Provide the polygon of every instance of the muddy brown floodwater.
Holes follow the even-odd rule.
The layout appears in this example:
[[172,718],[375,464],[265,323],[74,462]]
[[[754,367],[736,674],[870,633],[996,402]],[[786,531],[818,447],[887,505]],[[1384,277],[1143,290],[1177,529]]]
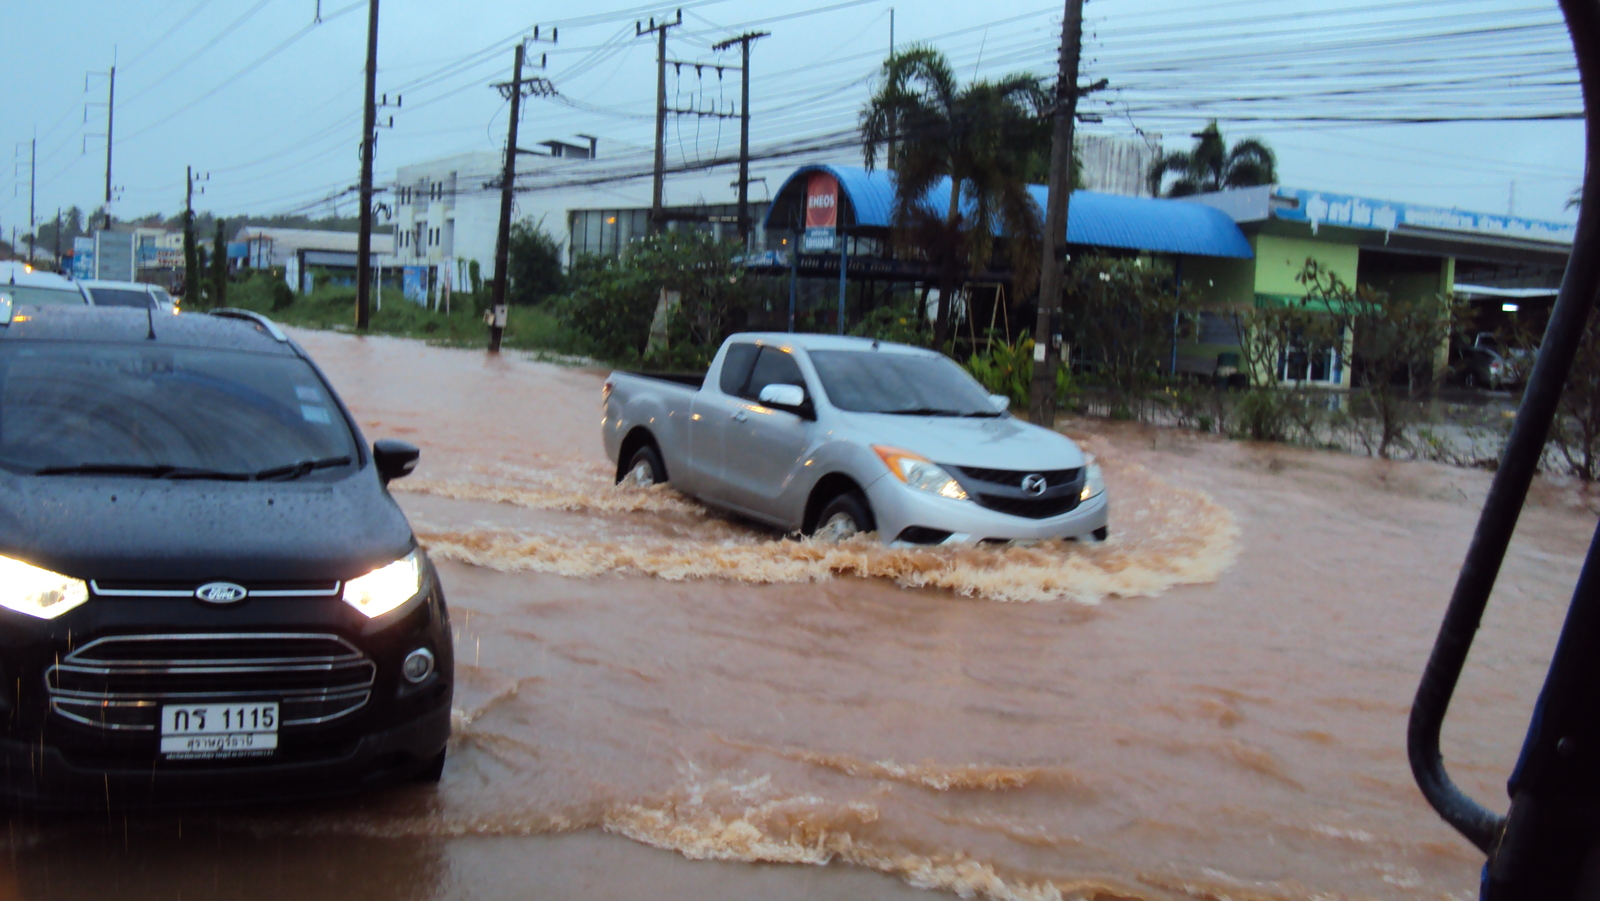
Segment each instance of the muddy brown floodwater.
[[[599,443],[598,373],[386,339],[297,332],[373,437],[403,437],[424,447],[423,466],[395,492],[441,570],[453,610],[458,664],[456,731],[443,783],[304,807],[12,821],[9,871],[0,855],[0,898],[917,898],[932,890],[996,899],[1471,899],[1481,857],[1432,815],[1410,781],[1403,742],[1408,705],[1489,480],[1486,474],[1088,422],[1065,426],[1104,461],[1113,501],[1113,539],[1104,545],[951,551],[889,551],[866,542],[826,549],[715,516],[665,489],[614,489]],[[1445,731],[1445,757],[1468,792],[1497,806],[1596,517],[1574,488],[1541,483],[1524,516]]]

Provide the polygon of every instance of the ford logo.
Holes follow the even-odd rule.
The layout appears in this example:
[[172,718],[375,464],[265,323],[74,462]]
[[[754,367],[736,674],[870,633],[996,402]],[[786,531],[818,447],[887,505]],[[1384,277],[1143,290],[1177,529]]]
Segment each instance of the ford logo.
[[1026,493],[1035,497],[1040,496],[1047,490],[1048,486],[1047,477],[1041,474],[1029,474],[1022,479],[1020,487]]
[[234,583],[222,582],[212,582],[201,586],[195,590],[195,598],[205,602],[215,604],[227,604],[236,602],[245,598],[249,592],[243,587]]

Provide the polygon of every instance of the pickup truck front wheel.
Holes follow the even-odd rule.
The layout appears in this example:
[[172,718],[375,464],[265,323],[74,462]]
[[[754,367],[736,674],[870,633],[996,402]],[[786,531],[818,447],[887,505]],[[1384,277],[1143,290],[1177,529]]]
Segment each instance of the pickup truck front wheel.
[[624,474],[618,483],[633,487],[647,487],[664,481],[665,469],[655,448],[649,445],[644,445],[637,450],[630,460]]
[[821,542],[834,543],[843,541],[862,533],[873,531],[874,525],[866,500],[857,492],[851,492],[837,496],[825,505],[818,517],[813,537]]

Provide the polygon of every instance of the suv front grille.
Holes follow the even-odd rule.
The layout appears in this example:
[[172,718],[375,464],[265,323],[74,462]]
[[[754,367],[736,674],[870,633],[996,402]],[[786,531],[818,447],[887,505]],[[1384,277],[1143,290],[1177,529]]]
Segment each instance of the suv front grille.
[[[193,598],[202,582],[130,580],[92,580],[89,585],[96,596],[154,598],[158,597]],[[240,585],[252,597],[333,597],[340,593],[341,583],[336,580],[326,581],[255,582]]]
[[98,639],[76,650],[45,671],[51,708],[69,720],[113,730],[153,731],[157,726],[162,704],[249,701],[278,701],[283,727],[324,723],[349,715],[364,706],[370,697],[377,667],[366,655],[338,635],[311,633],[236,633],[228,634],[173,634],[117,636]]

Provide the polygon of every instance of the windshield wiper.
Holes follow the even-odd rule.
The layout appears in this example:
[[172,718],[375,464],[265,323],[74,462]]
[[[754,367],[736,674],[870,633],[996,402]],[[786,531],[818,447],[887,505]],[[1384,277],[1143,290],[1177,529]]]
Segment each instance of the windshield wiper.
[[963,415],[957,411],[945,409],[925,407],[909,408],[877,411],[888,415],[924,415],[953,417]]
[[319,469],[341,466],[351,463],[351,457],[346,455],[308,460],[304,460],[289,464],[259,470],[249,477],[255,480],[280,480],[285,481],[297,479]]
[[959,415],[965,418],[998,418],[1004,415],[1001,411],[975,411]]
[[178,479],[212,479],[245,481],[251,478],[248,474],[162,464],[85,463],[76,465],[44,467],[34,471],[33,475],[97,475],[95,474],[146,476],[153,479],[163,478]]

